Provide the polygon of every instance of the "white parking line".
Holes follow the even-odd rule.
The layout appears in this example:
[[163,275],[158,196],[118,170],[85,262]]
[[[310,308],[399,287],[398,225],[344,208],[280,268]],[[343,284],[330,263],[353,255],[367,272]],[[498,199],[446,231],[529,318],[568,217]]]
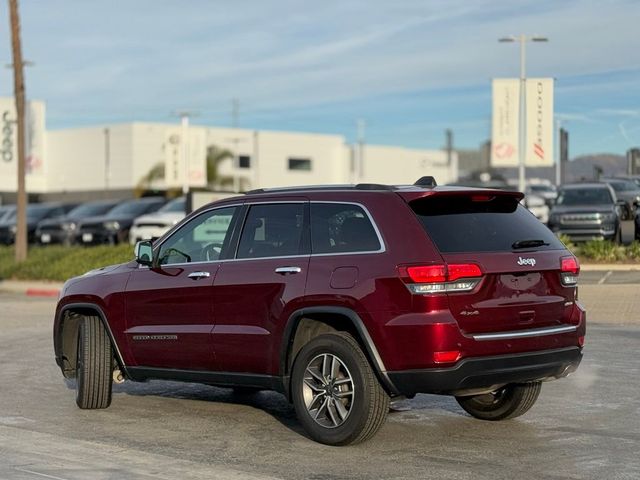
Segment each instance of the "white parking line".
[[603,284],[609,277],[610,276],[612,275],[613,271],[611,270],[609,270],[598,282],[599,285]]
[[56,480],[70,480],[65,478],[50,475],[37,472],[17,467],[14,467],[15,470],[26,473],[38,476],[45,478]]

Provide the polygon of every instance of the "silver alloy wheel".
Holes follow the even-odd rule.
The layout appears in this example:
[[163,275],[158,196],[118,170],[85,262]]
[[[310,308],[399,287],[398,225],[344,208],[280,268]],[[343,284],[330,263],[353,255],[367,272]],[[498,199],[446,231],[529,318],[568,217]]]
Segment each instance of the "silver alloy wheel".
[[306,367],[303,382],[303,398],[308,413],[315,422],[326,428],[336,428],[343,424],[349,416],[354,400],[354,386],[352,377],[347,367],[336,355],[325,353],[313,358]]

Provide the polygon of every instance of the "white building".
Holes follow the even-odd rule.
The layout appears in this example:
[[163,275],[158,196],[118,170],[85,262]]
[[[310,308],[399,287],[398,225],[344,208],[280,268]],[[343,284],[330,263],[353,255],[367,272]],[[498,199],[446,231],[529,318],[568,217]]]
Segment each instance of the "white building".
[[[206,187],[206,151],[212,146],[232,152],[233,156],[220,162],[218,170],[224,189],[238,191],[255,188],[312,184],[355,183],[412,183],[422,175],[433,175],[440,184],[457,180],[457,156],[454,151],[448,164],[446,151],[405,149],[400,147],[366,145],[362,147],[347,145],[344,137],[337,135],[266,131],[198,126],[190,126],[187,131],[177,124],[145,123],[140,122],[46,131],[44,102],[29,102],[27,191],[43,198],[57,198],[63,193],[80,199],[90,197],[98,192],[102,195],[130,195],[146,174],[157,165],[164,165],[164,178],[152,182],[153,189],[181,188],[186,174],[192,187]],[[1,147],[0,156],[0,194],[9,201],[15,195],[17,163],[15,121],[15,109],[12,99],[0,98]]]

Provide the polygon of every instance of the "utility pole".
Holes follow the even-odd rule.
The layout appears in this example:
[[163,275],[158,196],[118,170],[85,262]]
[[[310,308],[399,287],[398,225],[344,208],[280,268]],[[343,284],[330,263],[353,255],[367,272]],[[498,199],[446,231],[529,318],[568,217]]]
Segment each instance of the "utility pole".
[[232,128],[238,128],[239,122],[239,101],[237,98],[233,98],[232,101]]
[[106,199],[107,197],[109,188],[110,174],[110,128],[106,127],[108,128],[104,128],[104,152],[105,156],[104,161],[104,193]]
[[26,216],[27,198],[25,186],[25,89],[23,71],[23,62],[20,37],[20,25],[18,7],[18,0],[9,0],[10,18],[14,74],[14,89],[17,117],[16,121],[18,142],[17,194],[17,218],[15,244],[15,262],[21,262],[27,259],[27,233]]
[[364,170],[364,153],[365,137],[366,123],[364,119],[358,119],[356,123],[357,129],[357,150],[358,152],[356,166],[356,178],[355,183],[360,182],[363,176]]

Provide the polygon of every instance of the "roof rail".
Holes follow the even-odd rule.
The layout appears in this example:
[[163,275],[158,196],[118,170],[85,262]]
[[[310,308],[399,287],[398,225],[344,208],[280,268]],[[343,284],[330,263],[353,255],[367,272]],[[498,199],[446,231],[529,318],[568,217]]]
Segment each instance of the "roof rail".
[[437,182],[433,176],[423,176],[414,183],[415,186],[428,187],[433,187],[437,186]]
[[270,193],[296,192],[301,191],[320,191],[325,190],[329,191],[334,190],[381,190],[390,191],[394,189],[394,187],[390,185],[364,183],[355,185],[351,184],[308,185],[306,186],[279,187],[275,188],[264,188],[256,189],[245,192],[246,195]]
[[393,190],[394,188],[393,186],[389,185],[382,184],[368,183],[359,183],[361,184],[356,184],[354,188],[358,190]]

